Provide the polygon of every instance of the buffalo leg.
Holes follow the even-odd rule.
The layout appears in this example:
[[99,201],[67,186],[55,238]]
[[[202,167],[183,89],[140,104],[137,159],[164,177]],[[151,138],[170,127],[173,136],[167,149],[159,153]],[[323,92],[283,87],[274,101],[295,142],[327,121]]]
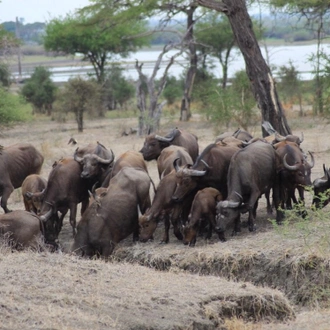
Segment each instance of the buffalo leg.
[[4,187],[4,188],[1,200],[1,206],[3,209],[5,213],[8,213],[12,211],[7,208],[7,202],[9,198],[9,197],[14,190],[14,187],[11,185]]
[[70,225],[71,223],[73,233],[73,237],[75,237],[76,233],[77,229],[76,231],[76,221],[77,209],[77,205],[76,203],[72,203],[70,206]]
[[162,244],[166,243],[166,245],[169,241],[169,236],[170,222],[169,215],[167,212],[164,217],[164,223],[165,225],[163,238],[161,242]]

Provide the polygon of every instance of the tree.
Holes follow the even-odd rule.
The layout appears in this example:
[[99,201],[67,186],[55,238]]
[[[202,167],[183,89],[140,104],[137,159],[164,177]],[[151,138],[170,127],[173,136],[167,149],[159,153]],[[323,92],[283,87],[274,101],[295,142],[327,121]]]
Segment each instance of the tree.
[[9,66],[9,62],[13,59],[13,55],[17,54],[17,51],[20,41],[16,38],[14,34],[5,30],[1,24],[0,27],[0,80],[0,84],[5,87],[9,87],[11,83]]
[[[227,16],[231,25],[237,44],[241,51],[245,61],[247,74],[252,85],[254,95],[262,115],[262,121],[267,121],[271,123],[274,128],[282,135],[286,135],[291,134],[291,130],[288,124],[276,90],[274,80],[268,67],[263,57],[254,32],[251,19],[247,11],[246,5],[244,0],[224,0],[220,1],[212,0],[197,0],[200,5],[223,13]],[[262,127],[263,135],[268,135],[268,134]]]
[[197,45],[197,49],[201,54],[204,63],[207,57],[212,56],[218,59],[222,68],[222,87],[226,88],[228,77],[228,69],[232,50],[235,44],[235,39],[231,28],[227,18],[217,13],[211,12],[204,17],[203,19],[196,23],[195,34]]
[[302,103],[302,86],[301,81],[299,77],[299,73],[296,69],[290,60],[288,66],[279,66],[279,75],[280,81],[278,84],[278,88],[279,92],[283,95],[284,99],[288,100],[292,100],[293,98],[297,98],[299,103],[300,111],[300,116],[304,115],[303,114]]
[[139,121],[139,129],[138,134],[141,136],[150,134],[158,130],[162,111],[163,108],[166,103],[166,99],[159,104],[159,99],[165,87],[168,70],[174,62],[175,57],[180,55],[180,52],[171,57],[166,66],[162,76],[156,85],[156,77],[164,55],[175,46],[173,45],[165,45],[156,62],[154,68],[150,77],[146,76],[142,71],[143,63],[141,65],[137,60],[135,66],[139,76],[136,87],[137,95],[137,106],[140,112]]
[[112,20],[106,21],[96,21],[95,15],[97,18],[97,12],[91,10],[78,14],[66,16],[64,19],[53,19],[47,25],[44,40],[44,45],[46,50],[73,56],[78,53],[83,54],[83,61],[89,61],[92,65],[94,69],[97,81],[102,84],[104,82],[105,70],[108,63],[112,59],[117,55],[125,57],[147,43],[147,38],[130,38],[132,35],[145,33],[146,25],[145,21],[137,19],[138,17],[133,18],[129,21],[121,21],[114,11],[116,8],[112,10]]
[[107,108],[111,110],[117,109],[118,104],[122,109],[128,101],[134,96],[135,89],[134,84],[128,81],[123,75],[123,68],[116,64],[112,64],[106,72],[105,76],[104,89],[103,87],[104,93],[104,97]]
[[324,104],[323,102],[324,98],[323,95],[325,87],[323,83],[321,68],[322,64],[322,54],[324,50],[322,46],[322,40],[330,33],[328,33],[330,26],[329,27],[330,10],[329,1],[323,0],[271,0],[270,3],[277,8],[283,8],[284,11],[293,14],[297,14],[307,19],[307,26],[314,32],[317,42],[317,47],[316,52],[310,59],[315,66],[315,96],[314,109],[315,113],[323,113]]
[[85,80],[81,77],[77,77],[69,80],[65,85],[63,90],[61,90],[59,97],[59,101],[57,105],[58,109],[63,112],[73,112],[75,116],[76,121],[78,125],[78,132],[83,132],[84,126],[84,113],[88,113],[91,114],[96,112],[100,113],[101,103],[101,89],[100,85],[93,80]]
[[36,67],[31,77],[26,82],[22,88],[21,93],[25,98],[29,102],[33,104],[34,111],[41,113],[47,113],[47,115],[51,115],[52,108],[55,98],[56,86],[50,78],[52,73],[44,67],[40,66]]

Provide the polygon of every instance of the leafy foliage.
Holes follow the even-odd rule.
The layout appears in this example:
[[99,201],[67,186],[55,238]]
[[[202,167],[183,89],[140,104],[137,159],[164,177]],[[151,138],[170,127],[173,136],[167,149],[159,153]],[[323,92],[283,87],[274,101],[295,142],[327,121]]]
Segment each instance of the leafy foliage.
[[5,87],[9,87],[11,83],[11,74],[8,65],[5,63],[1,63],[0,61],[0,85],[1,85]]
[[117,109],[117,104],[122,108],[124,108],[129,100],[134,96],[135,90],[135,86],[124,77],[123,73],[123,69],[118,65],[112,64],[107,71],[105,76],[105,80],[103,88],[104,92],[104,98],[106,102],[107,108],[111,110]]
[[101,88],[99,84],[94,80],[85,80],[80,77],[70,79],[63,87],[58,96],[58,101],[56,104],[56,110],[62,113],[73,112],[78,125],[78,131],[81,132],[83,131],[83,127],[84,113],[88,113],[91,116],[95,115],[102,116],[104,112],[102,107],[101,100]]
[[42,113],[46,113],[50,115],[53,103],[55,99],[56,86],[51,79],[51,72],[45,67],[40,66],[36,67],[31,77],[27,80],[22,89],[21,93],[25,98],[28,102],[32,103],[34,108],[36,112]]
[[234,123],[247,130],[249,126],[254,124],[258,118],[255,99],[251,89],[250,83],[245,71],[238,71],[232,81],[232,85],[225,89],[217,87],[213,85],[207,98],[208,102],[208,106],[206,108],[207,115],[215,124],[224,124],[227,126]]
[[7,125],[16,122],[25,121],[29,119],[29,114],[30,108],[25,106],[22,99],[18,96],[10,93],[3,88],[0,87],[0,124],[2,125],[6,124]]
[[183,89],[183,83],[182,79],[177,79],[176,77],[172,76],[168,76],[166,79],[166,84],[163,93],[163,97],[167,100],[167,104],[171,105],[181,97],[182,97]]
[[132,38],[133,35],[142,34],[146,29],[146,22],[138,19],[138,17],[129,21],[122,22],[115,17],[115,12],[112,16],[113,20],[102,21],[97,19],[97,13],[93,12],[88,15],[82,15],[67,16],[63,19],[54,19],[46,26],[46,34],[44,38],[44,46],[46,50],[53,51],[70,55],[74,55],[77,53],[83,54],[83,60],[91,62],[95,71],[96,79],[102,83],[104,79],[106,63],[117,55],[125,57],[131,52],[135,51],[140,47],[146,44],[147,38]]

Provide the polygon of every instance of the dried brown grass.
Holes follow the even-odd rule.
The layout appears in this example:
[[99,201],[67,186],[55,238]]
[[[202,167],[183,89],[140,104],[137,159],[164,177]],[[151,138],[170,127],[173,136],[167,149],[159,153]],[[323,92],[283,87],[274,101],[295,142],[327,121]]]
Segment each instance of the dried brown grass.
[[[320,249],[319,238],[326,228],[315,220],[316,225],[306,231],[294,227],[294,222],[289,225],[290,236],[274,229],[265,210],[265,204],[263,198],[258,209],[257,233],[249,233],[244,227],[240,236],[228,238],[227,243],[220,243],[215,235],[209,242],[199,237],[195,249],[184,246],[172,234],[168,245],[158,245],[164,227],[160,224],[153,243],[133,245],[131,237],[118,245],[111,261],[107,263],[97,260],[83,260],[66,254],[72,242],[70,226],[66,218],[60,238],[62,249],[57,253],[27,251],[23,252],[13,252],[4,245],[0,245],[0,329],[216,329],[327,329],[330,312],[320,309],[329,303],[329,248],[324,245]],[[86,122],[84,133],[77,134],[75,122],[58,123],[45,121],[35,121],[27,125],[21,125],[4,131],[3,145],[8,145],[21,141],[29,141],[44,153],[45,160],[41,175],[47,177],[54,160],[73,154],[76,147],[67,144],[70,137],[75,136],[79,147],[98,140],[117,155],[129,149],[140,150],[144,139],[134,136],[121,136],[123,127],[137,127],[137,119],[113,119]],[[303,129],[305,137],[302,148],[315,152],[316,164],[313,170],[313,179],[323,174],[322,163],[329,165],[327,152],[330,148],[330,141],[327,137],[328,125],[305,117],[294,121],[294,133],[299,134]],[[198,135],[201,150],[215,139],[215,131],[199,116],[195,115],[189,123],[181,123],[172,118],[163,121],[162,132],[176,126],[188,129]],[[9,206],[13,209],[23,209],[19,189],[10,197]],[[151,176],[158,184],[158,175],[155,162],[149,162],[148,167]],[[259,128],[254,126],[251,130],[258,136]],[[311,200],[311,196],[307,194],[307,205]],[[293,321],[294,309],[297,316]]]

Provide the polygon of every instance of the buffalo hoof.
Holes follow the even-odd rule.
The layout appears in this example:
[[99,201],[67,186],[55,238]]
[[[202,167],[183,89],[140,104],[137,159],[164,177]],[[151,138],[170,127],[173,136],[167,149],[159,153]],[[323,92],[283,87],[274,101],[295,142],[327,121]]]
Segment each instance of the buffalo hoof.
[[161,240],[159,244],[161,245],[168,244],[168,241],[162,240],[162,242]]
[[232,236],[240,236],[238,235],[242,232],[240,231],[238,231],[234,230],[233,229]]
[[252,225],[254,226],[249,226],[249,231],[251,232],[255,232],[256,230],[256,225]]

